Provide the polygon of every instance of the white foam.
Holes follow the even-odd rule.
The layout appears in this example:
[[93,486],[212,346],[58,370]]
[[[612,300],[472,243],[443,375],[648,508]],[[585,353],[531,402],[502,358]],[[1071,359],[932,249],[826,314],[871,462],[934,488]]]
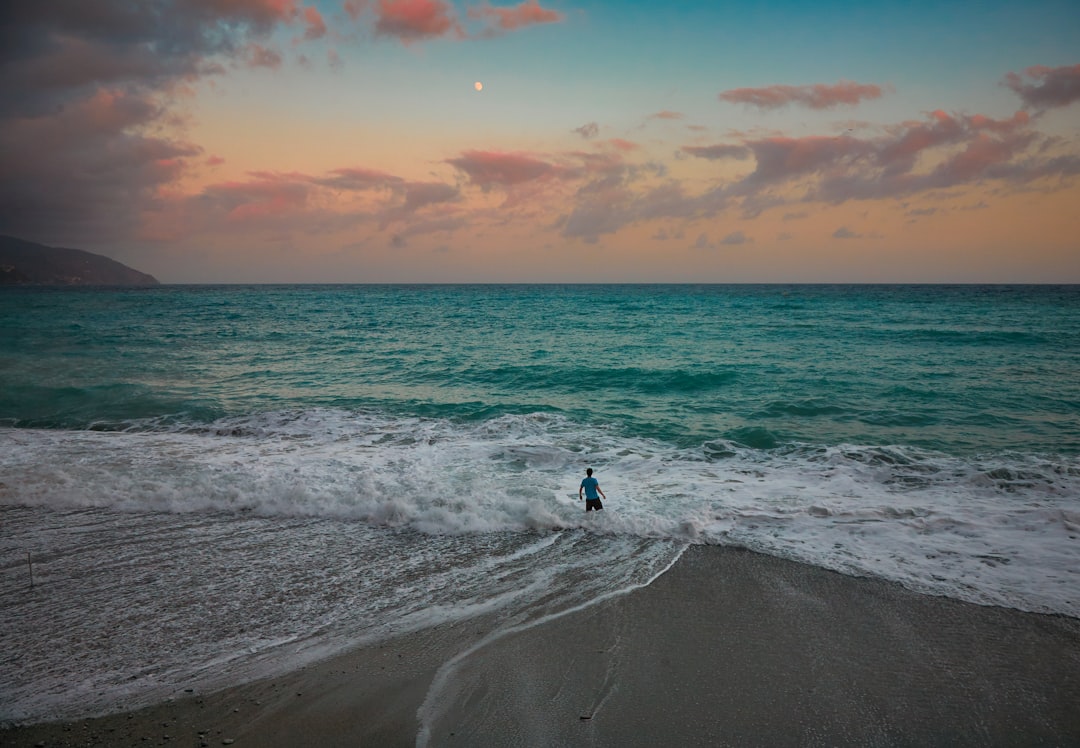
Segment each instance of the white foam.
[[[192,689],[202,692],[288,671],[346,648],[486,613],[502,625],[516,625],[639,583],[678,554],[681,545],[628,537],[597,539],[582,533],[499,533],[431,536],[332,519],[259,518],[226,514],[121,513],[110,509],[55,510],[38,507],[7,507],[0,588],[6,623],[0,630],[0,720],[32,721],[90,715],[157,702]],[[15,550],[33,544],[34,587],[30,587],[25,560]]]
[[[715,442],[692,450],[579,425],[550,415],[510,416],[475,424],[320,410],[227,419],[208,428],[120,433],[0,430],[3,503],[54,506],[96,506],[139,512],[223,512],[265,517],[348,518],[379,526],[412,528],[431,535],[534,531],[585,527],[600,533],[742,546],[855,574],[879,576],[927,592],[1029,610],[1080,615],[1080,572],[1074,562],[1080,521],[1080,465],[1076,458],[1000,455],[984,458],[959,458],[909,449],[848,446],[760,451]],[[595,466],[610,509],[599,517],[586,516],[575,496],[585,465]]]

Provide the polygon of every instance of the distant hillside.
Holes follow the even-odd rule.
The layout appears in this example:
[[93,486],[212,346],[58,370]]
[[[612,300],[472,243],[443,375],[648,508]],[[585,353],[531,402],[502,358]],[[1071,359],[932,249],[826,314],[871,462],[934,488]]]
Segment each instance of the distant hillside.
[[0,236],[0,286],[23,285],[65,285],[90,286],[99,285],[122,286],[141,286],[160,285],[153,276],[138,271],[104,256],[76,249],[50,247],[6,236]]

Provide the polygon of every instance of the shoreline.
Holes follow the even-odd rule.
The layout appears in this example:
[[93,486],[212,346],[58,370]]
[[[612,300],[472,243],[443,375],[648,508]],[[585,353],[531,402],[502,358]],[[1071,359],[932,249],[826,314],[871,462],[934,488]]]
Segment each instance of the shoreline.
[[443,665],[493,633],[494,619],[485,617],[438,627],[349,652],[282,676],[103,717],[18,726],[0,731],[4,746],[250,745],[255,746],[416,745],[418,735],[430,736],[429,745],[842,744],[1080,744],[1080,619],[983,606],[915,593],[887,581],[853,577],[744,550],[694,545],[650,585],[524,629],[497,636],[448,667],[438,693],[428,693]]

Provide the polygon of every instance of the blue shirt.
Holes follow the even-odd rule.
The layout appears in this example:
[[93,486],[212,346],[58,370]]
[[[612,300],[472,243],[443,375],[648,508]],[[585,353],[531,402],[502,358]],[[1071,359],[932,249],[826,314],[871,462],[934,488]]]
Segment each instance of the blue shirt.
[[599,497],[597,492],[598,482],[596,478],[590,476],[583,479],[580,486],[585,490],[585,495],[587,499],[598,499]]

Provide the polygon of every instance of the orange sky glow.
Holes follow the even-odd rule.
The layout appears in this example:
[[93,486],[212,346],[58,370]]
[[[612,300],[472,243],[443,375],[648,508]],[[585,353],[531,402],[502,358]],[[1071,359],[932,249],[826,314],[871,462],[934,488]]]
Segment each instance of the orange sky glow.
[[[1080,282],[1080,64],[1073,58],[1080,11],[1060,2],[983,16],[982,37],[999,33],[997,49],[936,44],[932,29],[902,15],[913,8],[882,4],[855,24],[892,23],[893,38],[875,47],[856,30],[829,25],[830,5],[812,19],[779,2],[774,17],[746,11],[724,17],[710,4],[688,4],[681,15],[660,4],[582,3],[455,4],[446,0],[161,2],[157,12],[173,18],[170,31],[122,3],[102,2],[93,12],[14,10],[12,23],[27,32],[4,66],[0,234],[97,251],[175,282]],[[820,26],[820,38],[806,34],[810,21]]]

